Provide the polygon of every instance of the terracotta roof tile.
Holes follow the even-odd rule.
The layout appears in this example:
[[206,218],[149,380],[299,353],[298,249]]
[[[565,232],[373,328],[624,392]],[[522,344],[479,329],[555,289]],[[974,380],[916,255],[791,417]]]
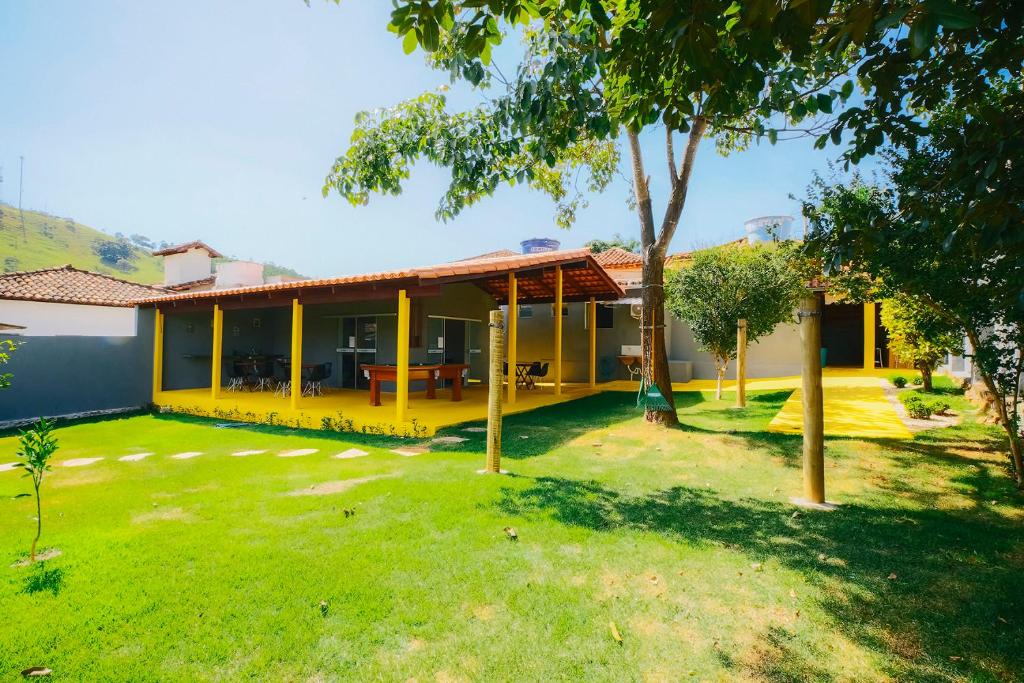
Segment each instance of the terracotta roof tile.
[[163,256],[184,253],[192,249],[198,248],[206,250],[212,258],[222,258],[223,255],[201,241],[196,240],[191,242],[176,245],[152,252],[153,256]]
[[521,254],[411,268],[402,270],[267,284],[227,289],[219,289],[152,295],[139,303],[154,303],[219,298],[228,296],[279,291],[299,291],[312,288],[390,282],[405,280],[417,281],[421,284],[427,284],[448,278],[483,276],[525,269],[534,266],[550,266],[587,259],[594,263],[604,278],[604,285],[610,295],[621,291],[611,278],[596,263],[588,249],[578,249],[534,254]]
[[642,266],[642,259],[640,255],[629,251],[620,247],[613,247],[604,251],[594,254],[594,259],[603,267],[607,269],[624,268],[633,268]]
[[141,299],[166,293],[164,289],[130,282],[117,278],[65,265],[60,267],[31,271],[15,272],[0,275],[0,299],[111,306],[133,306]]

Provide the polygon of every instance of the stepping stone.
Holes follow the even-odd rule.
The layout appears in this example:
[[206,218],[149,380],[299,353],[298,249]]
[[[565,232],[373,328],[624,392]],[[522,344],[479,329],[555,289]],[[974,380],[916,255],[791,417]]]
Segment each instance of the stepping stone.
[[336,459],[348,459],[368,456],[370,453],[357,448],[351,448],[332,456]]
[[61,463],[63,467],[75,467],[86,466],[95,463],[104,459],[103,457],[95,457],[91,458],[82,458],[67,460]]
[[463,429],[463,431],[473,433],[486,433],[487,429],[486,427],[468,427]]
[[203,454],[202,452],[184,452],[176,454],[170,456],[172,459],[183,460],[194,458],[199,456]]
[[230,455],[236,457],[246,457],[246,456],[263,454],[268,451],[264,449],[259,450],[243,450],[231,453]]
[[402,448],[392,449],[391,452],[404,457],[412,457],[420,455],[429,451],[429,449],[422,447],[404,447]]
[[19,462],[12,463],[0,464],[0,472],[9,471],[20,468],[21,463]]
[[146,452],[140,453],[132,454],[120,457],[118,460],[124,462],[131,462],[140,461],[152,455],[152,452]]
[[296,457],[308,455],[317,453],[320,449],[296,449],[292,450],[283,451],[278,454],[279,457]]
[[438,437],[432,440],[431,443],[444,444],[456,444],[468,441],[468,439],[462,437],[454,436],[445,436],[441,437]]

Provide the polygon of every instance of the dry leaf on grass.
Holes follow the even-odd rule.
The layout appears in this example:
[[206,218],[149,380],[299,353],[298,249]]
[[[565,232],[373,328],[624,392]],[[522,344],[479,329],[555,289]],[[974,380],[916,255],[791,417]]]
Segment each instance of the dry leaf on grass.
[[611,634],[613,638],[617,643],[621,644],[623,641],[622,637],[614,621],[610,621],[609,624]]
[[21,673],[21,675],[26,678],[31,677],[47,677],[52,674],[52,670],[47,667],[36,666],[25,669]]
[[504,527],[504,531],[510,540],[514,541],[518,541],[518,535],[516,531],[513,527]]

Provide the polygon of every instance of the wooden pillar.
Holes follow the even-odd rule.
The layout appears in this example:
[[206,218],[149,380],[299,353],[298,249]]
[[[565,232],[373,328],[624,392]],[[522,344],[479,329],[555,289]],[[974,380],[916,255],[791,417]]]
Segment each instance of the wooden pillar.
[[746,408],[746,372],[747,350],[747,321],[740,318],[737,322],[737,375],[736,408]]
[[215,304],[213,311],[213,345],[211,359],[211,397],[215,399],[219,398],[221,391],[221,385],[223,358],[222,348],[223,342],[223,311],[218,304]]
[[164,331],[164,316],[160,310],[155,308],[154,327],[153,365],[152,370],[152,400],[156,404],[158,394],[162,391]]
[[876,304],[873,302],[863,303],[864,332],[863,365],[864,370],[874,369],[875,365],[876,328],[875,324],[876,314]]
[[592,296],[588,302],[589,342],[589,357],[588,361],[589,379],[588,383],[591,388],[596,388],[596,365],[597,361],[596,342],[596,331],[597,327],[596,314],[596,299]]
[[410,321],[410,301],[405,289],[398,291],[397,341],[396,402],[396,421],[405,422],[408,405],[409,383],[409,343]]
[[[490,311],[489,320],[489,352],[490,356],[489,375],[486,459],[485,472],[500,473],[502,407],[501,406],[501,388],[503,373],[503,317],[500,310]],[[515,382],[512,377],[510,367],[510,381]]]
[[823,444],[823,401],[821,367],[820,340],[821,312],[819,299],[815,293],[809,292],[801,301],[799,313],[802,352],[803,456],[804,499],[809,503],[818,505],[825,504]]
[[554,393],[559,396],[562,391],[562,340],[563,320],[562,311],[563,277],[561,266],[556,266],[555,274],[556,278],[554,329],[555,334],[554,363]]
[[517,353],[518,320],[517,281],[515,273],[509,273],[508,280],[509,297],[508,308],[507,351],[507,364],[508,368],[507,381],[507,399],[510,404],[515,402],[517,389],[516,385],[517,375],[516,371]]
[[303,306],[296,297],[292,306],[292,318],[290,372],[291,391],[290,396],[290,406],[293,411],[298,409],[302,391],[302,353],[303,331]]

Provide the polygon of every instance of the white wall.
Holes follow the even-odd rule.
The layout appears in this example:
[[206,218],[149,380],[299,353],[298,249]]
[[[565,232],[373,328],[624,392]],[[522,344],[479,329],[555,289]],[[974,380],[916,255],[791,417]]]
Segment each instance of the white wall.
[[[798,325],[785,323],[780,325],[769,335],[748,346],[747,359],[747,374],[748,378],[779,377],[799,375],[801,371],[801,344]],[[669,344],[669,360],[688,360],[693,362],[693,376],[699,379],[715,379],[714,362],[710,354],[699,350],[687,324],[670,315],[666,315],[671,321],[672,332]],[[735,377],[735,360],[729,363],[727,376],[731,378]]]
[[137,310],[133,307],[114,307],[12,300],[0,300],[0,322],[23,326],[27,329],[12,332],[21,336],[117,336],[134,337],[137,332]]

